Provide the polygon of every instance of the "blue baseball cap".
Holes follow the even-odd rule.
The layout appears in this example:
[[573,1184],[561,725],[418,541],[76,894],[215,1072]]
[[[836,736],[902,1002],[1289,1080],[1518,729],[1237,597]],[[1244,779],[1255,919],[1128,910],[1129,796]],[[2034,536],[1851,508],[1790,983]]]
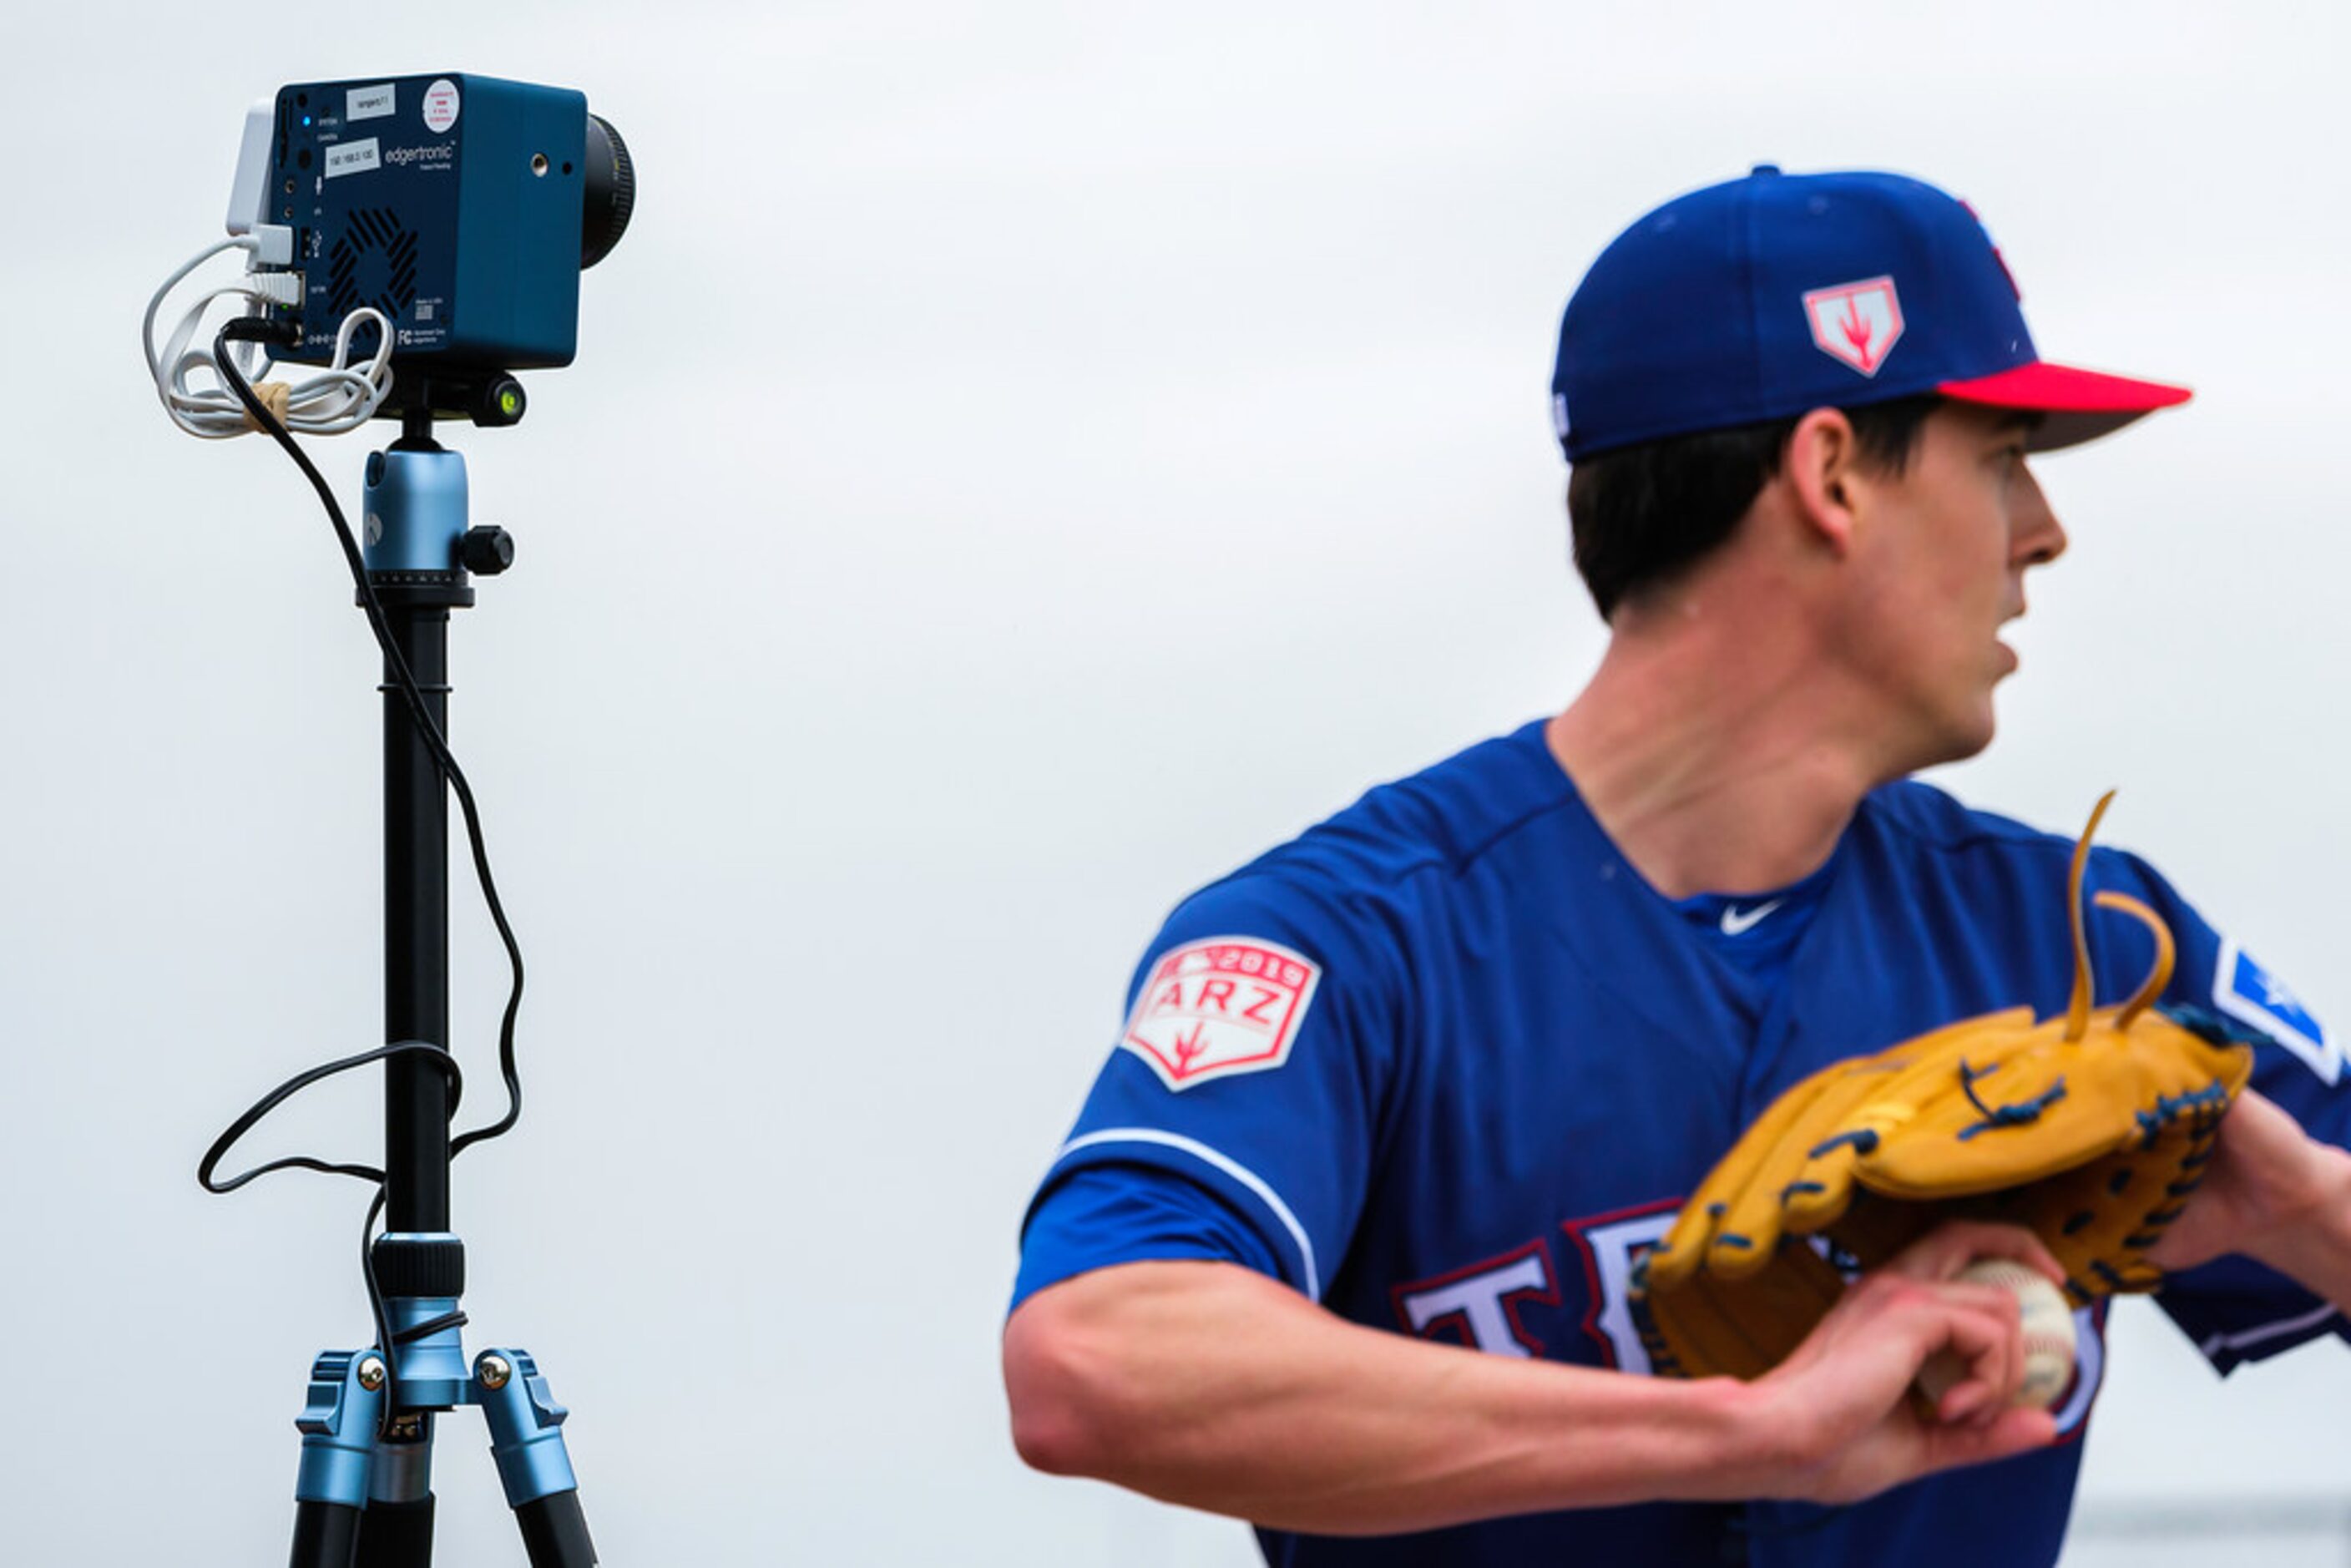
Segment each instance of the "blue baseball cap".
[[2101,436],[2156,409],[2188,401],[2189,389],[2048,363],[2037,356],[2010,271],[1970,207],[1932,185],[1893,173],[1858,172],[1792,176],[1763,164],[1746,177],[1685,194],[1640,219],[1602,252],[1564,310],[1552,388],[1555,425],[1570,462],[1645,441],[1927,393],[2046,415],[2027,439],[2031,450],[2051,450]]

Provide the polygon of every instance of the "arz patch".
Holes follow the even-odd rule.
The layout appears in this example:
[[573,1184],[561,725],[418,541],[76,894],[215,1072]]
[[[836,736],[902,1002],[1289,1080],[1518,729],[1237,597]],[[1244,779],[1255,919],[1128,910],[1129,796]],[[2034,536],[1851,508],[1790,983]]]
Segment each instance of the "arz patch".
[[1298,953],[1259,938],[1230,936],[1195,941],[1166,952],[1154,965],[1125,1025],[1120,1045],[1145,1060],[1170,1090],[1182,1091],[1216,1077],[1278,1068],[1287,1060],[1320,977],[1320,967]]

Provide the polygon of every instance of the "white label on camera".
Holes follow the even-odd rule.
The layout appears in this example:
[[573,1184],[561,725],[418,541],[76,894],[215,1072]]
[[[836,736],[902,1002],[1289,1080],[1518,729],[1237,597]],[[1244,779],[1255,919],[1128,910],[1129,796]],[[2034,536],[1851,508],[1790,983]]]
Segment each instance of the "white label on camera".
[[456,84],[448,78],[434,79],[425,90],[423,107],[423,118],[428,129],[436,133],[445,132],[456,122],[460,110],[460,95]]
[[355,121],[390,116],[395,112],[395,87],[392,82],[347,89],[346,121]]
[[351,173],[375,170],[380,166],[379,145],[375,138],[371,137],[355,141],[335,144],[325,148],[325,177],[329,179]]

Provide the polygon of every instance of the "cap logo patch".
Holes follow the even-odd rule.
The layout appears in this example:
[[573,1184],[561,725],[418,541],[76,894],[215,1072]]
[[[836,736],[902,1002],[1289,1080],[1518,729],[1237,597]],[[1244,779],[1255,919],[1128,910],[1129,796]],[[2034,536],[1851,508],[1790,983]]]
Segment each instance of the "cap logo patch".
[[2012,294],[2021,304],[2022,300],[2022,290],[1998,246],[1991,241],[1988,229],[1970,202],[1960,198],[1959,204],[1982,227],[1986,228],[1985,237],[1991,252]]
[[1169,1090],[1185,1090],[1213,1078],[1277,1068],[1286,1062],[1319,981],[1320,967],[1299,953],[1255,937],[1217,937],[1189,943],[1166,952],[1154,964],[1126,1023],[1120,1045],[1147,1061]]
[[1874,377],[1902,334],[1904,324],[1893,278],[1885,276],[1807,292],[1802,298],[1815,346],[1867,377]]

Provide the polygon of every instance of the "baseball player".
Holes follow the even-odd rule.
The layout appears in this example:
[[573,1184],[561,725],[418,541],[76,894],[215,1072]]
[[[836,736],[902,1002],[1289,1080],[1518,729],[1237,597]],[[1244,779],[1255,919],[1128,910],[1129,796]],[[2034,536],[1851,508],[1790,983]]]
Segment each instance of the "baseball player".
[[[1577,564],[1612,632],[1599,672],[1568,708],[1388,786],[1184,901],[1142,957],[1117,1043],[1029,1210],[1004,1357],[1017,1444],[1031,1463],[1252,1521],[1274,1564],[1620,1563],[2022,1564],[2055,1559],[2102,1372],[2101,1307],[2083,1309],[2074,1385],[2051,1410],[2011,1406],[2021,1359],[2014,1302],[1954,1275],[1988,1254],[2056,1271],[2033,1235],[2005,1225],[1947,1225],[1854,1283],[1785,1363],[1754,1381],[1656,1377],[1627,1302],[1635,1263],[1717,1160],[1782,1090],[1827,1065],[1995,1009],[2064,1013],[2074,968],[2066,892],[2072,842],[1964,806],[1907,775],[1987,746],[2027,575],[2066,547],[2027,456],[2101,435],[2189,393],[2042,361],[2005,266],[1972,212],[1935,187],[1886,173],[1788,175],[1768,167],[1661,206],[1607,247],[1566,308],[1554,386]],[[2152,1253],[2170,1277],[2158,1301],[2220,1370],[2346,1329],[2351,1257],[2351,1098],[2339,1046],[2275,977],[2136,855],[2096,849],[2088,887],[2134,896],[2162,917],[2179,946],[2165,1001],[2203,1009],[2255,1044],[2252,1085],[2226,1118],[2203,1186]],[[2124,921],[2093,926],[2091,971],[2100,1004],[2126,996],[2152,967],[2151,931]],[[1936,1412],[1907,1395],[1926,1360],[1956,1353],[1970,1380]]]

